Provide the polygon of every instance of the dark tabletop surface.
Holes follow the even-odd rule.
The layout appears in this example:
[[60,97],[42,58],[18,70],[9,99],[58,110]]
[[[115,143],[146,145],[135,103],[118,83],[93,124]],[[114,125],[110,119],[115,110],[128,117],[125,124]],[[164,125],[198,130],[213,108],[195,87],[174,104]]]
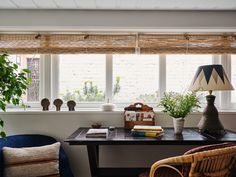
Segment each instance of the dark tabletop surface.
[[67,142],[71,145],[143,145],[156,145],[160,144],[165,145],[172,145],[176,144],[187,145],[194,145],[211,144],[225,142],[236,142],[236,133],[226,130],[226,134],[224,136],[220,137],[215,137],[208,135],[199,133],[197,128],[184,128],[182,135],[175,135],[174,132],[173,128],[164,128],[164,134],[161,136],[156,138],[148,137],[133,137],[130,130],[126,130],[123,128],[117,128],[113,131],[109,131],[109,135],[108,138],[86,138],[86,132],[87,132],[89,128],[87,127],[82,127],[78,129],[64,141]]

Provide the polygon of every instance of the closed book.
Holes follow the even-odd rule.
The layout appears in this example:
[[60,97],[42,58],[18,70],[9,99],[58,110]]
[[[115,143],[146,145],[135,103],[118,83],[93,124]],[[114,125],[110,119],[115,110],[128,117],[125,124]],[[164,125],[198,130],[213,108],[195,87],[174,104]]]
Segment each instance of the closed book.
[[163,128],[162,130],[136,130],[132,129],[132,131],[139,132],[153,133],[163,133],[164,132]]
[[159,133],[155,132],[146,132],[136,131],[132,130],[132,134],[133,136],[142,137],[155,137],[155,138],[163,135],[163,132],[157,132]]
[[133,130],[137,130],[152,131],[163,131],[162,127],[160,126],[154,126],[140,125],[135,125],[133,128]]
[[86,137],[89,138],[107,138],[108,136],[108,129],[89,129],[87,133],[86,132]]

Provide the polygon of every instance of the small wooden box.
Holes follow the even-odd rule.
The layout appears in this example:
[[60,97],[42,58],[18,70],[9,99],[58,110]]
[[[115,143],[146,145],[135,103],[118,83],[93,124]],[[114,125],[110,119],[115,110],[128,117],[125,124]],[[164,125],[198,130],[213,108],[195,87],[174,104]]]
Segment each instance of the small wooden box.
[[155,125],[155,114],[152,107],[147,106],[149,105],[145,105],[142,103],[136,103],[134,104],[124,108],[124,125],[125,129],[131,129],[135,126],[133,125]]

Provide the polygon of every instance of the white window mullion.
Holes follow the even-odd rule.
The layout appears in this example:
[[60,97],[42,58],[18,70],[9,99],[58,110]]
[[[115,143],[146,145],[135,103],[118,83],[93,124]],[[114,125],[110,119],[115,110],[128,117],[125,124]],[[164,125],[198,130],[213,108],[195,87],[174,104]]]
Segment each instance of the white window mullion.
[[49,99],[50,101],[51,97],[51,56],[47,54],[46,56],[45,54],[43,58],[44,62],[43,60],[44,65],[43,70],[43,76],[45,85],[44,85],[43,89],[43,93],[44,97]]
[[52,84],[51,90],[51,94],[52,102],[59,97],[59,83],[60,85],[59,80],[60,75],[59,66],[59,55],[51,55],[52,64],[51,71],[51,86]]
[[107,102],[109,99],[109,102],[113,102],[113,58],[112,54],[107,54],[106,57],[106,82],[105,101]]
[[40,55],[40,69],[39,74],[40,72],[39,78],[40,82],[39,87],[39,101],[43,98],[45,97],[45,87],[44,89],[45,85],[45,57],[44,55]]
[[221,64],[221,55],[212,55],[212,63],[215,64]]
[[[223,54],[222,56],[221,54],[221,64],[222,64],[229,79],[230,81],[231,79],[231,55],[227,54]],[[221,104],[220,105],[221,109],[230,109],[230,91],[221,91],[220,102]]]
[[160,99],[164,94],[164,93],[166,90],[166,55],[161,54],[160,56],[159,54],[159,85],[160,95]]
[[[215,103],[217,107],[221,108],[222,107],[221,102],[221,96],[222,92],[218,91],[213,93],[216,97]],[[221,55],[212,55],[212,64],[222,64],[221,57]]]

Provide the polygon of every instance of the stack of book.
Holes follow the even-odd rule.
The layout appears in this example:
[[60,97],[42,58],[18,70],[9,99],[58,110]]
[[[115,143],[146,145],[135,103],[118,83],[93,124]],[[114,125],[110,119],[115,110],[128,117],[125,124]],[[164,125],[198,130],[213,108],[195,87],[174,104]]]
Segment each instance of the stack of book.
[[94,129],[92,128],[88,130],[86,134],[86,138],[107,138],[108,136],[109,131],[108,130],[107,128],[98,129]]
[[133,129],[130,131],[132,131],[132,135],[134,136],[145,137],[158,137],[162,135],[163,135],[164,131],[161,126],[149,126],[135,125]]

